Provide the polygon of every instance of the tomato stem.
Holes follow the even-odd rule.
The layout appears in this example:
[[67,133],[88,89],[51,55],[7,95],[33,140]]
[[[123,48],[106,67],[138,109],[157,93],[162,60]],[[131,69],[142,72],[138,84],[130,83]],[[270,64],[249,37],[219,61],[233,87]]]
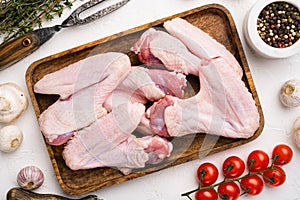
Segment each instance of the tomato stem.
[[253,164],[257,161],[255,159],[251,159],[249,162],[249,175],[250,173],[251,169],[252,171]]
[[277,154],[275,154],[272,159],[272,165],[273,165],[275,161],[279,158],[279,155]]
[[250,192],[250,191],[251,190],[247,189],[242,193],[239,195],[242,196]]
[[199,187],[198,188],[188,192],[181,194],[181,196],[185,196],[189,198],[190,200],[190,196],[189,195],[199,190],[204,189]]
[[201,182],[204,178],[204,177],[207,173],[203,168],[201,171],[201,178],[200,176]]

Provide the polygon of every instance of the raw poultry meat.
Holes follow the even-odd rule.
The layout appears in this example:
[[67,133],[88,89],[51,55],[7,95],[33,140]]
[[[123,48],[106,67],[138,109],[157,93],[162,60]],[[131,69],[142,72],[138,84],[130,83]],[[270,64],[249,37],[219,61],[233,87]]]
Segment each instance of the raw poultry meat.
[[[67,67],[43,77],[35,86],[35,92],[50,94],[51,93],[60,94],[62,97],[44,111],[43,111],[39,118],[40,129],[46,138],[48,143],[54,145],[60,145],[64,143],[72,137],[74,131],[80,129],[89,125],[98,118],[102,117],[107,113],[106,109],[102,106],[104,102],[111,93],[127,75],[131,68],[131,64],[127,55],[119,53],[108,53],[104,54],[100,54],[97,56],[88,57],[86,61],[80,61]],[[62,98],[64,97],[69,97],[66,99]]]
[[147,71],[147,69],[140,67],[132,67],[128,75],[118,86],[109,96],[106,100],[104,105],[107,110],[110,111],[115,107],[117,107],[121,104],[131,102],[136,102],[144,104],[148,101],[155,101],[160,99],[164,97],[165,93],[155,85],[157,84],[152,80]]
[[134,52],[138,54],[140,61],[154,68],[164,68],[185,74],[191,74],[198,75],[198,66],[200,65],[201,59],[192,54],[181,41],[167,33],[162,31],[158,31],[152,28],[151,28],[142,34],[141,38],[135,43],[132,49]]
[[173,105],[174,102],[172,100],[170,96],[166,96],[165,98],[161,99],[153,104],[147,111],[145,114],[144,120],[150,128],[155,134],[159,134],[160,136],[169,137],[170,135],[168,132],[165,122],[165,109],[169,106]]
[[[134,102],[138,102],[144,104],[148,101],[157,101],[165,96],[164,90],[169,94],[173,94],[182,97],[185,84],[184,76],[177,75],[168,71],[156,70],[150,70],[140,67],[132,67],[129,73],[124,80],[120,79],[121,83],[115,82],[108,86],[106,82],[107,79],[79,91],[72,95],[67,100],[59,100],[50,106],[40,115],[39,120],[40,127],[42,132],[46,138],[48,143],[52,145],[60,145],[68,141],[73,135],[75,130],[81,129],[89,125],[97,119],[105,115],[112,110],[112,106],[116,107],[123,103]],[[115,73],[109,76],[119,75]]]
[[[227,60],[231,67],[242,77],[243,73],[239,64],[232,54],[221,44],[212,38],[206,33],[194,26],[184,20],[181,22],[179,17],[179,24],[176,19],[165,22],[164,25],[168,31],[170,31],[171,35],[163,31],[156,30],[151,28],[144,32],[138,41],[134,45],[132,49],[138,56],[141,62],[153,68],[162,68],[164,67],[170,70],[185,74],[192,74],[198,77],[198,67],[201,63],[201,59],[208,59],[220,56]],[[181,30],[181,26],[186,25],[185,29]],[[188,32],[190,28],[192,31]],[[193,27],[194,31],[191,27]]]
[[65,99],[69,97],[73,94],[87,87],[96,83],[101,82],[105,83],[105,85],[109,86],[108,91],[126,77],[130,70],[131,64],[128,56],[122,53],[114,52],[110,52],[108,53],[100,54],[91,56],[70,65],[55,72],[49,74],[45,76],[34,85],[34,90],[36,93],[49,94],[59,94],[61,99]]
[[[159,34],[151,29],[145,32],[139,41],[135,44],[133,49],[144,58],[151,54],[151,58],[159,59],[163,63],[172,63],[175,57],[184,60],[188,60],[182,55],[191,55],[186,51],[191,51],[198,59],[198,65],[196,61],[191,65],[183,65],[177,64],[181,67],[171,67],[165,66],[170,70],[181,71],[187,74],[193,74],[199,77],[200,81],[201,91],[193,97],[188,99],[179,99],[168,95],[164,98],[154,103],[147,111],[143,119],[143,123],[151,128],[153,132],[165,137],[170,136],[180,136],[199,132],[215,134],[235,138],[247,138],[252,136],[259,124],[259,115],[253,99],[241,79],[242,75],[242,70],[239,64],[232,54],[222,45],[198,28],[179,17],[164,23],[164,27],[175,37],[182,42],[187,49],[181,48],[171,48],[165,45],[172,42],[178,47],[183,45],[165,33]],[[156,38],[159,42],[153,42]],[[211,70],[204,70],[209,67]],[[236,82],[236,85],[229,85]],[[143,51],[147,52],[144,55]],[[203,75],[200,73],[207,73]],[[225,80],[220,82],[223,78]],[[227,77],[222,76],[227,75]]]
[[154,56],[153,55],[150,50],[149,45],[152,40],[157,36],[159,32],[157,32],[154,28],[150,28],[150,29],[143,33],[139,39],[134,45],[131,49],[133,51],[138,55],[138,59],[143,63],[149,66],[155,66],[155,68],[162,69],[166,69],[165,67],[159,59]]
[[132,169],[145,167],[145,164],[155,164],[161,161],[166,157],[169,156],[172,150],[172,144],[163,139],[158,136],[152,137],[147,136],[143,138],[137,138],[131,134],[138,125],[145,110],[145,108],[141,103],[127,104],[125,103],[120,105],[110,113],[96,121],[90,126],[78,131],[78,132],[74,137],[65,147],[63,153],[63,157],[70,168],[74,170],[85,169],[108,166],[109,167],[116,167],[125,174],[130,173]]
[[48,143],[52,145],[60,145],[68,141],[73,135],[74,131],[80,129],[89,125],[97,119],[107,114],[107,111],[102,105],[106,98],[110,93],[112,91],[107,91],[107,94],[101,92],[103,84],[96,84],[89,87],[79,91],[67,99],[65,100],[58,99],[55,103],[50,106],[44,111],[40,114],[39,121],[40,128]]
[[122,81],[106,100],[104,106],[108,111],[112,111],[112,107],[116,107],[123,103],[132,102],[132,103],[137,102],[145,104],[149,101],[155,102],[163,98],[166,94],[182,98],[184,94],[184,89],[186,86],[186,80],[184,75],[171,72],[164,70],[149,69],[141,67],[132,67],[130,72],[126,78]]
[[199,67],[199,77],[201,88],[198,94],[193,97],[186,99],[181,99],[167,95],[165,98],[153,105],[151,116],[156,116],[151,121],[154,130],[159,130],[157,133],[164,136],[168,135],[174,137],[182,136],[193,133],[206,133],[233,138],[250,138],[259,126],[259,114],[252,96],[248,91],[243,82],[240,78],[229,65],[226,60],[221,57],[217,57],[206,61]]
[[148,74],[155,83],[157,87],[161,89],[166,95],[170,95],[175,96],[179,98],[183,98],[184,96],[184,89],[187,87],[186,78],[183,74],[179,73],[170,72],[165,70],[153,69],[149,69],[151,70],[147,70],[147,72]]
[[217,57],[221,57],[226,60],[230,67],[232,67],[239,76],[242,77],[243,73],[242,69],[238,62],[235,58],[222,44],[218,42],[206,33],[197,27],[194,26],[190,23],[183,19],[179,18],[175,18],[165,22],[164,26],[168,32],[170,34],[178,39],[196,56],[201,59],[209,59]]
[[[165,70],[153,69],[149,69],[141,67],[133,67],[128,75],[118,86],[106,100],[104,106],[108,111],[110,111],[121,104],[130,102],[132,103],[137,102],[145,104],[149,101],[155,102],[163,98],[166,94],[171,95],[182,98],[184,94],[184,89],[186,86],[186,80],[184,75],[171,72]],[[149,120],[144,115],[141,122],[137,128],[137,131],[145,135],[155,135],[149,124]]]
[[[174,96],[180,98],[184,98],[184,89],[185,89],[187,85],[186,80],[184,75],[179,73],[176,74],[165,70],[153,69],[149,70],[148,69],[148,73],[154,81],[158,87],[162,89],[166,95],[169,95]],[[150,123],[149,114],[148,116],[146,112],[137,128],[137,131],[145,135],[155,135],[157,131],[153,130],[154,126],[151,127]],[[161,100],[162,98],[155,100],[155,102],[156,102]],[[160,118],[155,118],[158,119]]]
[[[93,56],[87,61],[80,61],[72,65],[75,70],[67,67],[47,76],[35,86],[36,92],[48,94],[59,94],[61,98],[40,115],[39,121],[43,133],[48,131],[49,135],[44,134],[49,143],[53,145],[59,145],[68,141],[63,150],[63,157],[67,165],[73,170],[101,167],[114,167],[126,174],[131,173],[133,169],[142,168],[147,164],[158,164],[171,154],[173,146],[164,137],[178,137],[198,132],[218,135],[233,138],[248,138],[252,136],[259,125],[259,114],[254,100],[241,79],[242,71],[234,56],[222,45],[196,27],[179,19],[174,19],[163,24],[169,33],[152,29],[147,30],[135,44],[133,48],[142,62],[156,69],[149,69],[142,67],[131,67],[128,57],[120,53],[109,53],[99,56],[104,59],[104,69],[94,69],[97,67],[83,67],[85,62],[90,63],[86,66],[97,66],[97,59]],[[201,89],[195,96],[184,99],[184,89],[186,85],[185,75],[192,74],[199,77]],[[72,73],[73,79],[63,80],[68,73]],[[142,136],[132,133],[137,130],[148,136]],[[63,79],[61,83],[47,83],[57,79]],[[147,110],[144,104],[151,105]]]

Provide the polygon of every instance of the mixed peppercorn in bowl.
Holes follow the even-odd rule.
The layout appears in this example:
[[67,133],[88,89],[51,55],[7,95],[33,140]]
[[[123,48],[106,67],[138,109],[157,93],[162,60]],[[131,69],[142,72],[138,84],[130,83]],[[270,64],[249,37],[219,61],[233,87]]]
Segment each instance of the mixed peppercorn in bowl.
[[249,45],[259,54],[265,57],[270,58],[283,58],[291,56],[299,52],[300,50],[300,5],[300,1],[296,1],[290,0],[283,1],[259,0],[252,8],[248,14],[244,26],[245,30],[244,31],[245,37]]

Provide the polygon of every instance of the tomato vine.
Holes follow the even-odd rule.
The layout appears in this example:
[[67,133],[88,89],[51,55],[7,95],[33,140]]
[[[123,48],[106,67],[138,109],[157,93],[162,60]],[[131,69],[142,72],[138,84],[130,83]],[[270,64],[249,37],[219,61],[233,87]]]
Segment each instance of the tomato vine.
[[[235,200],[240,196],[245,194],[252,195],[257,195],[261,193],[265,183],[266,185],[276,187],[282,185],[286,179],[286,173],[280,166],[287,164],[292,160],[293,153],[291,148],[288,145],[280,144],[275,146],[273,150],[271,160],[264,151],[260,150],[252,151],[249,155],[247,161],[248,173],[242,176],[245,169],[244,163],[238,156],[231,156],[224,160],[222,171],[223,169],[224,180],[217,183],[215,183],[218,177],[219,173],[214,164],[208,162],[201,164],[198,168],[197,173],[199,184],[196,189],[186,192],[180,195],[192,200],[191,194],[195,193],[196,200],[216,200],[219,198],[223,200]],[[268,163],[270,159],[272,163]],[[240,190],[241,187],[242,193]]]

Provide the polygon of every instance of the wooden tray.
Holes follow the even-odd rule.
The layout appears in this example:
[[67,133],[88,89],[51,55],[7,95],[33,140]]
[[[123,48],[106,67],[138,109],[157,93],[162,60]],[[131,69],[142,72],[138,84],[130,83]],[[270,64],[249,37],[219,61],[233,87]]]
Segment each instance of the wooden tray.
[[37,117],[50,105],[57,100],[57,96],[53,95],[43,95],[34,93],[33,88],[34,84],[45,75],[62,68],[70,64],[85,58],[93,54],[97,54],[112,51],[127,53],[130,57],[133,65],[138,65],[139,63],[135,54],[129,51],[130,49],[144,31],[149,27],[162,28],[163,22],[176,17],[182,17],[194,25],[209,33],[213,37],[225,46],[236,58],[242,66],[244,73],[243,80],[255,99],[260,115],[260,127],[251,139],[232,139],[208,135],[199,133],[179,138],[174,138],[172,141],[174,148],[171,156],[162,163],[134,171],[133,173],[125,176],[115,169],[109,168],[101,168],[86,170],[72,171],[66,166],[61,154],[62,154],[63,146],[54,147],[46,144],[47,149],[53,165],[58,181],[64,191],[70,194],[82,194],[94,191],[101,188],[124,182],[128,180],[146,175],[167,168],[209,155],[218,152],[247,143],[253,140],[259,136],[264,126],[264,119],[260,104],[250,72],[241,44],[233,19],[229,12],[223,6],[216,4],[211,4],[181,13],[113,35],[63,52],[39,60],[30,65],[26,73],[26,81],[32,103]]

